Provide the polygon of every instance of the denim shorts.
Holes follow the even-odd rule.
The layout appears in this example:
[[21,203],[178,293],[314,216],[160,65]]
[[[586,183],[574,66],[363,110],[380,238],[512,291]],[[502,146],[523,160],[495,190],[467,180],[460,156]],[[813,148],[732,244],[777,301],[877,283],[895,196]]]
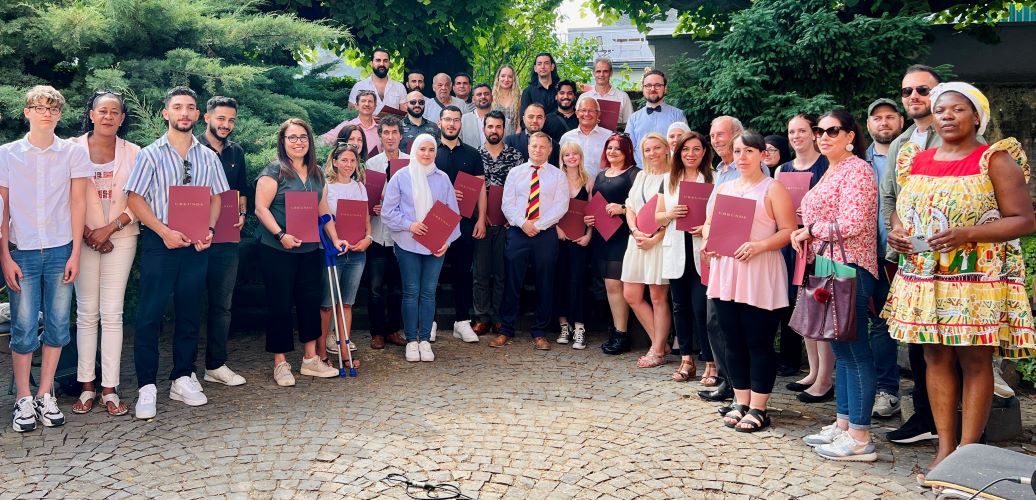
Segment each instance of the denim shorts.
[[[343,305],[351,305],[355,303],[357,294],[366,260],[366,252],[358,252],[350,251],[343,255],[338,256],[335,267],[338,275],[342,301]],[[328,271],[326,267],[321,271],[323,286],[323,296],[321,307],[328,308],[332,307]]]
[[73,285],[63,283],[64,269],[71,255],[72,243],[61,246],[38,250],[19,250],[13,247],[10,251],[13,260],[21,269],[23,276],[19,282],[22,292],[16,293],[8,287],[11,304],[12,326],[10,345],[13,352],[20,354],[31,354],[40,347],[40,337],[38,333],[40,311],[44,312],[43,344],[53,347],[63,347],[70,342],[69,322],[73,292]]

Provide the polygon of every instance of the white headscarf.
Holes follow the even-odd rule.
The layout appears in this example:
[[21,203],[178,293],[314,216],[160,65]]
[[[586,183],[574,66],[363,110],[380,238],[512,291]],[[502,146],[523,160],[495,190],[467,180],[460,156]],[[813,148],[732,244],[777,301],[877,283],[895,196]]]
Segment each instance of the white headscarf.
[[414,140],[411,146],[410,157],[410,162],[407,167],[412,185],[412,189],[417,221],[423,220],[431,208],[434,202],[428,181],[428,175],[436,168],[434,161],[424,165],[419,163],[417,152],[420,145],[425,142],[429,142],[436,143],[435,138],[428,134],[420,134]]
[[960,93],[973,104],[979,116],[980,122],[977,132],[978,135],[983,135],[986,129],[990,119],[990,106],[988,100],[984,94],[975,87],[967,83],[955,81],[951,82],[940,83],[932,90],[930,99],[933,112],[935,108],[936,103],[941,95],[951,91]]
[[675,129],[681,130],[684,133],[690,132],[691,130],[689,126],[686,123],[677,121],[671,124],[668,128],[666,134],[667,138]]

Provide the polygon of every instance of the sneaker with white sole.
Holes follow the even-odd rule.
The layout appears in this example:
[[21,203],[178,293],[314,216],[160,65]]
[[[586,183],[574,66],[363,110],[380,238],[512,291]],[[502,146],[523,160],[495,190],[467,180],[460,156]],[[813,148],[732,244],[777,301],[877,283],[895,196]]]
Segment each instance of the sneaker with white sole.
[[213,370],[206,370],[204,377],[204,381],[223,384],[229,386],[237,386],[245,384],[246,382],[245,378],[237,374],[224,364],[218,368]]
[[313,358],[308,359],[304,358],[301,364],[300,373],[303,375],[321,378],[331,378],[336,377],[340,374],[338,370],[322,362],[319,357],[314,356]]
[[847,432],[833,423],[829,425],[822,427],[821,431],[817,433],[805,436],[802,440],[808,445],[814,447],[831,443]]
[[275,366],[274,373],[274,380],[277,385],[283,387],[290,387],[295,385],[295,379],[292,373],[290,364],[286,362],[281,362]]
[[468,343],[478,343],[478,336],[471,327],[470,321],[466,320],[462,321],[454,322],[453,336]]
[[573,332],[573,339],[572,348],[574,349],[581,350],[586,348],[586,334],[585,327],[580,323],[576,323]]
[[204,390],[201,384],[196,375],[193,371],[190,375],[190,381],[193,388],[199,392],[203,392]]
[[876,446],[870,441],[864,442],[860,442],[851,437],[848,433],[844,433],[833,442],[829,444],[819,445],[813,450],[823,458],[831,460],[844,461],[872,462],[877,460]]
[[419,350],[419,342],[415,341],[411,341],[413,342],[408,342],[405,348],[405,357],[406,361],[411,362],[417,362],[421,361]]
[[560,324],[560,333],[556,340],[556,343],[561,344],[568,344],[572,335],[572,330],[571,326],[567,323]]
[[338,341],[333,331],[329,331],[326,337],[325,344],[326,351],[330,354],[336,354],[339,352]]
[[880,391],[876,394],[873,407],[872,414],[873,417],[889,418],[901,412],[900,402],[900,398],[884,391]]
[[44,393],[42,397],[38,395],[33,401],[37,419],[46,427],[58,427],[64,425],[65,421],[65,417],[56,404],[56,399],[52,397],[49,393]]
[[204,393],[200,390],[200,384],[196,379],[192,380],[190,376],[182,376],[173,381],[170,388],[169,398],[173,400],[182,402],[190,406],[200,406],[207,403],[207,398]]
[[418,349],[421,362],[430,362],[434,361],[435,357],[431,347],[430,343],[426,341],[423,341],[418,343]]
[[429,335],[429,342],[434,342],[436,341],[437,333],[437,324],[434,320],[431,325],[431,327]]
[[138,390],[138,398],[135,407],[135,416],[139,419],[150,419],[155,417],[156,413],[157,387],[153,384],[148,384]]
[[17,432],[28,432],[37,429],[37,414],[35,408],[34,401],[32,396],[26,396],[17,400],[14,406],[13,413],[13,430]]

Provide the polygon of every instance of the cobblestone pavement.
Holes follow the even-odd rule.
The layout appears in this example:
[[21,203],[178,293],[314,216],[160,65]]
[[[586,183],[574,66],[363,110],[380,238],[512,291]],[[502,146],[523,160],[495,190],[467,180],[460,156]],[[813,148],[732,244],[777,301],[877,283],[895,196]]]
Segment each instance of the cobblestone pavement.
[[[634,353],[618,357],[604,356],[595,341],[585,352],[555,345],[551,351],[534,351],[528,336],[503,349],[464,344],[442,332],[436,345],[436,363],[405,363],[400,349],[369,350],[363,334],[358,379],[315,379],[298,375],[295,388],[276,388],[260,334],[231,339],[231,366],[249,380],[245,386],[232,388],[205,383],[209,404],[195,409],[167,399],[168,381],[159,385],[159,415],[151,421],[109,416],[98,408],[88,415],[72,415],[70,396],[59,401],[69,424],[19,435],[10,429],[11,396],[0,397],[2,438],[0,498],[70,497],[389,498],[405,497],[402,488],[382,481],[388,473],[405,473],[412,479],[456,483],[466,494],[480,498],[826,498],[921,497],[911,471],[915,464],[927,464],[933,446],[893,447],[879,439],[880,461],[869,465],[831,462],[818,458],[799,438],[833,419],[833,404],[803,405],[781,388],[773,401],[774,428],[756,435],[738,433],[724,427],[713,406],[696,398],[697,383],[670,382],[675,363],[652,369],[636,369]],[[124,366],[127,403],[135,402],[131,348],[127,345]],[[9,357],[4,356],[0,371],[10,374]],[[290,357],[297,374],[300,353]],[[160,373],[168,371],[169,359],[164,357]]]

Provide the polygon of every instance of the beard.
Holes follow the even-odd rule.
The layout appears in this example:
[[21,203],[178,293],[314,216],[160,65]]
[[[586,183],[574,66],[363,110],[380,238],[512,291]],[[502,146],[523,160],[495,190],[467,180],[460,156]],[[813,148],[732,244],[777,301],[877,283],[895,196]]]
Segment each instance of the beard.
[[911,112],[908,107],[907,114],[908,118],[915,120],[922,119],[931,116],[932,112],[930,107],[924,106],[921,111],[915,112]]
[[890,131],[886,132],[880,132],[872,136],[873,140],[877,143],[881,144],[886,145],[890,144],[899,134],[895,131]]
[[210,125],[208,129],[212,136],[216,138],[220,143],[225,145],[230,136],[234,133],[232,129],[225,137],[220,135],[217,128],[215,128]]
[[498,134],[494,134],[490,135],[486,135],[486,142],[489,144],[495,145],[500,143],[502,139],[502,136]]
[[650,96],[646,95],[644,97],[647,102],[652,104],[656,104],[662,100],[664,96],[661,93],[657,95]]
[[423,108],[421,111],[417,111],[413,108],[408,108],[407,112],[408,112],[409,116],[413,117],[414,118],[422,118],[423,116]]
[[441,130],[441,134],[444,139],[451,141],[457,139],[459,135],[459,130],[456,131],[452,136],[448,134],[445,130]]
[[574,105],[574,101],[572,100],[568,100],[568,104],[563,106],[562,101],[557,101],[558,108],[565,111],[569,111],[573,109]]
[[373,74],[378,78],[385,78],[389,71],[387,67],[380,66],[372,68]]
[[181,128],[178,124],[178,121],[169,121],[168,123],[176,130],[180,132],[192,132],[194,124],[193,122],[185,128]]

